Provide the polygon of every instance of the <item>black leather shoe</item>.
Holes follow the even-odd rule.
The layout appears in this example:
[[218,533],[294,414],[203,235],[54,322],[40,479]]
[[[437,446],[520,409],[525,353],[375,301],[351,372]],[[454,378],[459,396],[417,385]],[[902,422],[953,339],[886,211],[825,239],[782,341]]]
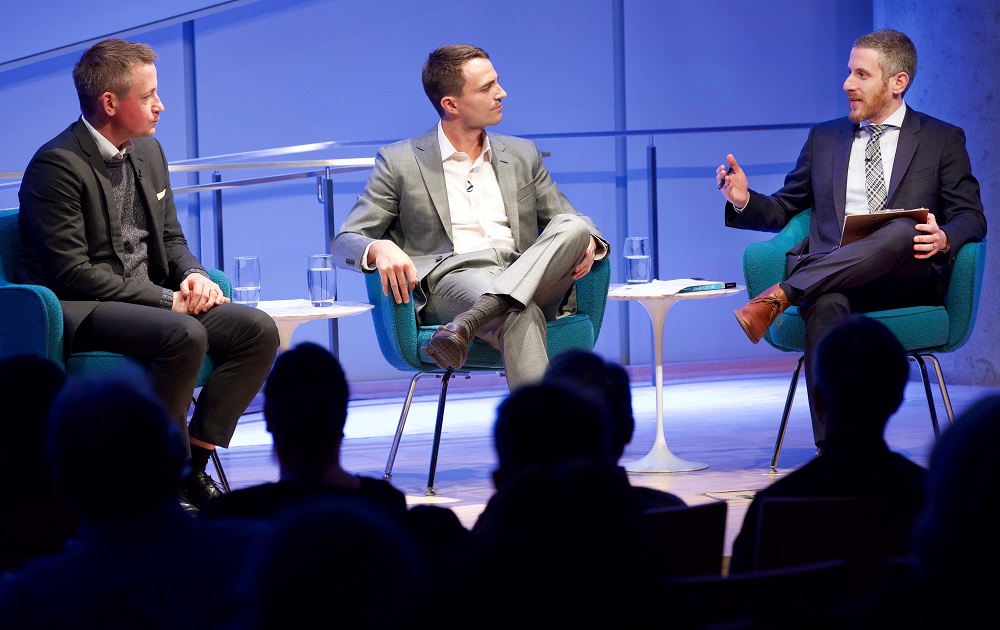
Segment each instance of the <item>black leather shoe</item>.
[[197,516],[200,511],[196,506],[192,504],[182,497],[179,501],[179,503],[183,511],[190,516]]
[[438,328],[428,342],[424,345],[423,349],[440,368],[458,370],[466,361],[472,336],[466,327],[456,322],[452,322]]
[[198,471],[190,474],[183,482],[181,492],[181,501],[189,503],[195,508],[200,510],[207,501],[222,494],[222,490],[208,474],[204,471]]

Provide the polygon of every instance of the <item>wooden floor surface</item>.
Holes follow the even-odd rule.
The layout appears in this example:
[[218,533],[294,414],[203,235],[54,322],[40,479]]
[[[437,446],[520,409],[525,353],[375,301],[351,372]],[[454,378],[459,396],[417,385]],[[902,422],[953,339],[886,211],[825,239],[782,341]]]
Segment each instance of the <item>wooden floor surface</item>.
[[[714,375],[704,370],[689,379],[678,375],[665,380],[663,389],[664,433],[670,451],[685,459],[709,463],[706,469],[694,472],[630,474],[632,483],[671,491],[692,505],[722,499],[728,506],[726,548],[728,554],[753,492],[815,456],[803,381],[799,385],[776,475],[767,474],[792,369],[782,372]],[[499,377],[477,376],[462,386],[459,381],[450,389],[435,482],[438,494],[430,498],[425,494],[437,397],[425,392],[413,402],[390,481],[406,494],[409,504],[431,502],[452,508],[466,526],[471,526],[493,491],[491,475],[495,460],[490,433],[496,406],[506,392]],[[360,392],[351,402],[342,457],[345,467],[356,474],[382,477],[408,383],[402,380],[373,387],[351,386]],[[277,470],[260,413],[253,408],[241,421],[230,448],[219,452],[232,488],[276,480]],[[925,466],[935,438],[922,384],[917,380],[910,380],[903,405],[890,421],[886,435],[890,448]],[[621,462],[642,458],[653,445],[656,430],[655,389],[641,370],[633,378],[633,406],[637,424],[634,437]],[[1000,393],[1000,388],[950,385],[949,393],[956,415],[981,396]],[[949,423],[936,385],[932,386],[942,430]]]

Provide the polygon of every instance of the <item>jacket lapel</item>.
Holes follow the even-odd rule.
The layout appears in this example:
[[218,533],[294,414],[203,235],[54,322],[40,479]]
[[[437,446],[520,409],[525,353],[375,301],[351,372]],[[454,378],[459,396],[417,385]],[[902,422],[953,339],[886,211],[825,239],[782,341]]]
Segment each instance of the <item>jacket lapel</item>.
[[833,185],[834,203],[839,224],[843,226],[846,213],[846,194],[849,163],[855,132],[857,125],[847,120],[846,124],[842,125],[835,140],[836,144],[832,157],[833,161],[831,172],[833,179]]
[[891,203],[902,179],[907,171],[919,144],[918,133],[922,130],[919,118],[913,110],[908,108],[901,126],[887,194],[887,207],[893,207]]
[[442,158],[437,136],[437,125],[427,133],[415,140],[414,144],[416,161],[434,209],[444,227],[449,239],[454,243],[445,179],[442,164]]
[[109,228],[111,244],[120,262],[124,264],[125,253],[122,245],[123,241],[121,232],[120,211],[117,206],[112,187],[104,161],[96,142],[87,127],[82,121],[78,121],[73,130],[82,151],[86,156],[100,186],[104,199],[103,207],[105,212],[104,218]]
[[152,210],[159,207],[159,202],[155,195],[161,191],[154,190],[155,184],[151,171],[136,146],[130,154],[133,166],[136,172],[138,183],[137,189],[142,196],[147,219],[150,221],[147,225],[151,236],[150,243],[158,242],[156,235],[163,235],[163,214]]
[[510,229],[515,240],[515,244],[519,252],[523,252],[530,243],[526,245],[520,242],[519,219],[517,200],[517,184],[514,173],[507,156],[505,144],[494,135],[489,135],[490,144],[492,152],[492,164],[499,186]]

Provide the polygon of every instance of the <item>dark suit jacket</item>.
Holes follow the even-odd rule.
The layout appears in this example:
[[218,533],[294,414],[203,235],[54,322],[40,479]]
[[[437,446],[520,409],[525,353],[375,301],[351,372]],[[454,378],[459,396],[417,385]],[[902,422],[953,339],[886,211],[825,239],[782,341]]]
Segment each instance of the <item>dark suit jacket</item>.
[[[908,108],[901,127],[887,197],[887,208],[909,209],[927,207],[948,235],[951,244],[949,252],[933,257],[932,262],[939,271],[947,271],[963,244],[986,237],[986,225],[978,182],[973,175],[962,129]],[[777,233],[796,213],[813,208],[809,235],[788,253],[793,259],[808,254],[827,253],[839,247],[845,216],[848,165],[856,124],[845,118],[817,124],[811,130],[794,168],[786,177],[784,186],[773,195],[765,196],[751,190],[749,203],[741,213],[727,202],[725,216],[727,226]]]
[[149,281],[124,277],[124,256],[120,216],[103,158],[94,139],[82,120],[78,120],[36,152],[26,169],[19,192],[20,282],[44,285],[53,290],[62,303],[67,340],[71,340],[78,326],[90,313],[99,301],[119,301],[159,307],[163,287],[176,291],[187,270],[205,270],[189,249],[177,217],[169,181],[166,158],[158,141],[152,138],[134,139],[131,159],[138,177],[137,191],[147,210]]

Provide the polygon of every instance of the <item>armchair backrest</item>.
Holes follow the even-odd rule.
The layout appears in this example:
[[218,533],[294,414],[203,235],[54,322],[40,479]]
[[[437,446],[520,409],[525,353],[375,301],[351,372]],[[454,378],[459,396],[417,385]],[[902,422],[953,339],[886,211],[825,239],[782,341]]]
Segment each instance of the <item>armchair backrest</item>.
[[0,209],[0,281],[15,282],[15,269],[18,253],[19,244],[18,225],[18,209]]

